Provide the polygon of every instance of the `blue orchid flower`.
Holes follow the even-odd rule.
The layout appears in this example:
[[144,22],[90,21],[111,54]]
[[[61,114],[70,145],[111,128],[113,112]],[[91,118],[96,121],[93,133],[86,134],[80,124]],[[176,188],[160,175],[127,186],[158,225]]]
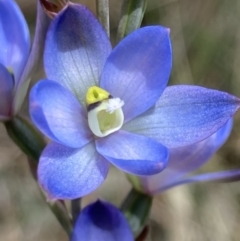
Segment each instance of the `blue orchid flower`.
[[19,83],[27,61],[29,55],[30,49],[30,39],[29,30],[27,24],[21,11],[16,3],[12,0],[0,0],[0,64],[0,120],[6,120],[10,119],[13,114],[13,100],[16,89]]
[[83,209],[76,222],[73,232],[72,236],[71,241],[79,241],[83,240],[94,241],[134,241],[133,235],[127,221],[122,213],[116,207],[109,203],[99,200],[94,203],[89,205]]
[[232,180],[239,179],[240,175],[240,170],[233,170],[223,171],[212,173],[207,173],[195,175],[191,174],[205,164],[225,142],[231,133],[233,121],[231,118],[228,122],[215,133],[213,135],[202,141],[192,145],[174,149],[170,149],[170,155],[168,165],[161,173],[154,175],[146,177],[139,177],[129,176],[130,181],[134,184],[135,188],[142,192],[152,195],[162,192],[176,186],[184,184],[197,182],[218,181],[228,181]]
[[110,42],[103,28],[89,10],[81,5],[69,3],[67,7],[57,15],[52,22],[47,35],[44,57],[44,62],[47,79],[42,80],[33,87],[30,94],[30,114],[33,121],[40,130],[53,141],[45,149],[40,158],[38,169],[39,182],[50,198],[65,199],[72,199],[86,195],[96,189],[106,178],[111,163],[125,172],[137,175],[151,175],[159,173],[166,167],[169,156],[169,148],[175,148],[196,143],[206,138],[214,133],[227,122],[239,107],[239,99],[226,93],[197,86],[176,86],[166,87],[170,74],[172,62],[172,55],[169,34],[169,29],[159,26],[152,26],[138,29],[125,38],[112,50]]

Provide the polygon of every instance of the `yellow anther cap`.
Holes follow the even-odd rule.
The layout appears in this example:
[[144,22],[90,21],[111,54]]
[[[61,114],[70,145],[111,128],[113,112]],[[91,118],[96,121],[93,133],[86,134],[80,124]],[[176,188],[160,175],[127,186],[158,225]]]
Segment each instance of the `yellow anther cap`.
[[88,105],[104,100],[109,98],[110,94],[106,91],[105,90],[100,88],[101,87],[93,86],[89,88],[86,95],[86,104]]

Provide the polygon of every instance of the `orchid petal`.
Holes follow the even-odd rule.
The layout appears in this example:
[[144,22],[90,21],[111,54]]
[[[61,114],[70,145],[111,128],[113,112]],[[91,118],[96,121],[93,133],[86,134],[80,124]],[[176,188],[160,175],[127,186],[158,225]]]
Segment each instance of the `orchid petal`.
[[42,58],[45,42],[46,34],[50,23],[50,19],[46,14],[42,8],[40,1],[38,1],[37,6],[37,17],[34,37],[32,46],[31,51],[29,55],[29,57],[25,66],[23,72],[19,81],[15,83],[15,92],[13,102],[12,110],[14,114],[18,113],[22,105],[22,104],[26,97],[30,82],[34,78],[37,71],[42,68]]
[[10,115],[10,111],[12,99],[13,90],[14,86],[14,82],[13,78],[7,69],[0,63],[0,120],[3,120],[9,117]]
[[83,5],[69,3],[69,6],[56,16],[52,22],[49,31],[47,35],[45,52],[44,57],[44,63],[46,72],[48,79],[56,81],[60,83],[74,93],[83,104],[85,103],[85,96],[89,87],[93,85],[98,85],[98,81],[105,61],[111,50],[111,44],[103,28],[91,12]]
[[33,121],[38,128],[47,136],[53,140],[64,145],[75,148],[79,148],[89,142],[92,138],[92,134],[88,126],[87,118],[85,112],[76,98],[71,92],[59,84],[53,81],[46,80],[42,80],[35,85],[32,89],[30,95],[30,114]]
[[28,57],[30,49],[30,36],[28,26],[20,9],[16,3],[12,0],[0,0],[0,41],[1,45],[0,52],[0,62],[6,67],[12,69],[14,76],[16,83],[20,77]]
[[158,173],[164,169],[168,160],[168,149],[159,143],[152,139],[146,137],[123,131],[119,131],[103,138],[96,139],[96,147],[98,152],[102,155],[109,161],[120,169],[126,172],[137,175],[150,175]]
[[152,138],[160,142],[169,148],[174,148],[193,144],[202,140],[212,135],[230,119],[238,109],[240,105],[240,100],[237,98],[227,93],[196,86],[183,86],[182,85],[167,87],[163,94],[154,107],[149,110],[142,115],[127,123],[123,127],[123,129]]
[[39,161],[38,172],[38,178],[41,185],[48,195],[50,199],[74,199],[88,194],[100,186],[106,177],[109,169],[109,163],[101,156],[97,153],[93,142],[91,142],[80,149],[74,149],[55,143],[49,144],[44,150]]
[[207,173],[201,174],[186,178],[181,179],[176,182],[173,183],[166,187],[165,189],[173,188],[173,187],[181,185],[186,184],[201,182],[230,182],[239,181],[240,179],[240,169],[236,169],[238,170],[231,170],[216,172],[211,173]]
[[186,172],[193,171],[205,164],[225,142],[228,138],[232,130],[233,122],[232,117],[227,123],[211,136],[204,140],[200,142],[196,143],[192,145],[179,148],[170,149],[170,157],[168,165],[169,168],[174,169],[178,171],[182,170]]
[[192,145],[174,149],[170,149],[170,155],[168,164],[164,171],[158,174],[147,177],[140,177],[141,185],[144,191],[148,193],[154,194],[161,191],[165,190],[170,186],[179,181],[184,176],[190,172],[195,171],[207,162],[214,154],[225,142],[229,136],[232,129],[232,118],[226,124],[210,137],[202,141]]
[[117,97],[123,100],[125,103],[123,109],[126,122],[144,112],[154,105],[164,90],[168,82],[170,74],[172,62],[171,47],[169,35],[169,29],[159,26],[153,26],[151,27],[145,27],[133,32],[120,42],[112,52],[108,58],[103,70],[100,83],[100,86],[108,91],[113,97]]
[[133,241],[134,239],[127,221],[122,213],[116,207],[109,203],[102,201],[98,201],[90,205],[89,205],[83,209],[78,219],[74,228],[73,235],[71,241],[80,241],[84,240],[91,241]]

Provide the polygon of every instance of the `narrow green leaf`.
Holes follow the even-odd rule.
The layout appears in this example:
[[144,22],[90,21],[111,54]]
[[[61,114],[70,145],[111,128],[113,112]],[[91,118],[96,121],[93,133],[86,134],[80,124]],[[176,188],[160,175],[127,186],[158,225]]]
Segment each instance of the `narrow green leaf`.
[[119,41],[133,31],[137,29],[141,26],[142,21],[146,8],[147,4],[147,0],[123,0],[122,10],[121,17],[118,28],[118,32],[117,36],[118,40]]
[[[28,160],[31,172],[33,177],[37,182],[37,166],[39,158],[46,144],[42,136],[30,121],[25,118],[20,116],[17,116],[12,119],[4,123],[8,134],[17,146],[28,156]],[[59,200],[55,200],[51,201],[47,201],[48,206],[52,211],[61,225],[70,238],[72,230],[72,224],[67,210],[63,201]],[[46,198],[43,190],[41,189],[41,193],[44,198]]]
[[96,4],[97,16],[99,20],[103,26],[108,35],[109,36],[110,36],[110,32],[109,19],[109,0],[96,0]]
[[39,158],[41,153],[46,145],[44,140],[42,136],[39,132],[33,125],[30,121],[25,118],[20,116],[17,116],[12,119],[4,123],[5,126],[8,134],[14,142],[26,155],[32,159],[37,162]]

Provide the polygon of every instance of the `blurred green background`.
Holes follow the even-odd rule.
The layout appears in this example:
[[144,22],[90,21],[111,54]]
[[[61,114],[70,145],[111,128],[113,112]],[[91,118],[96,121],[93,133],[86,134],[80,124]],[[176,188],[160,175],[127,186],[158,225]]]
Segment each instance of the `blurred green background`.
[[[173,50],[173,67],[170,84],[194,84],[227,91],[240,97],[240,0],[149,0],[146,13],[142,25],[159,24],[170,27]],[[240,183],[229,183],[223,184],[207,183],[205,184],[195,184],[178,187],[159,195],[154,198],[153,206],[151,212],[151,231],[147,241],[240,241]],[[67,237],[56,219],[46,205],[38,190],[36,183],[31,176],[26,158],[12,142],[7,135],[3,125],[0,125],[0,241],[66,241]],[[221,170],[225,169],[240,168],[240,114],[236,114],[233,132],[225,145],[199,172]],[[113,168],[106,181],[98,190],[83,200],[84,205],[101,197],[119,205],[127,193],[131,188],[123,173]],[[17,0],[29,24],[31,31],[34,31],[36,1],[22,0]],[[121,1],[117,0],[110,0],[110,21],[113,38],[120,17]],[[95,12],[94,1],[78,1],[86,4]]]

